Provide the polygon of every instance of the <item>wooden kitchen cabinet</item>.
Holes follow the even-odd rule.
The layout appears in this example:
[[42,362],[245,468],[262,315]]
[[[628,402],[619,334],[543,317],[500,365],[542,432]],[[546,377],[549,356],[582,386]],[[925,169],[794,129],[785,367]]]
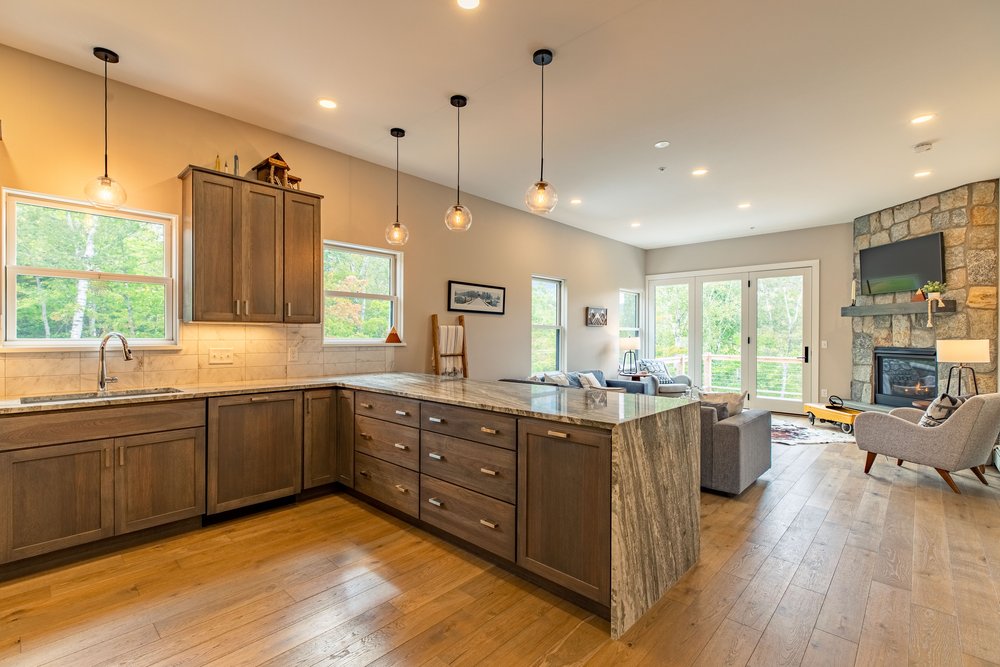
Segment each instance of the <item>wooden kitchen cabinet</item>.
[[298,493],[302,487],[303,395],[301,391],[292,391],[210,398],[208,402],[207,501],[207,513],[212,514]]
[[205,463],[206,445],[204,427],[181,430],[137,435],[115,439],[115,512],[116,534],[126,533],[205,514]]
[[337,481],[338,430],[336,390],[310,390],[304,392],[305,410],[303,437],[303,488],[308,489]]
[[354,429],[355,417],[354,413],[355,395],[354,390],[338,389],[336,393],[337,409],[337,444],[336,459],[337,481],[350,488],[354,488]]
[[518,421],[518,489],[517,508],[518,518],[517,561],[518,565],[568,589],[575,591],[604,605],[610,605],[610,540],[611,434],[597,430],[538,420],[522,419]]
[[322,297],[322,264],[319,196],[191,166],[183,172],[182,261],[181,273],[183,317],[185,321],[314,323],[321,321]]
[[92,441],[0,452],[0,562],[16,560],[112,536],[114,532],[114,488],[113,439],[101,439]]

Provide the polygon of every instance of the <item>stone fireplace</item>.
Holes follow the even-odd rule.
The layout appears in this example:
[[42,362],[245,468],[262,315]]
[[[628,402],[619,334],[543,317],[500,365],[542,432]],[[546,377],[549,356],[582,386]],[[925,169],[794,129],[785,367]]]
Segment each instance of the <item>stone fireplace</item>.
[[[873,404],[880,393],[886,397],[894,392],[891,384],[888,394],[882,392],[885,373],[876,368],[875,348],[934,350],[937,339],[990,339],[991,363],[974,365],[981,393],[997,392],[997,335],[998,321],[997,298],[998,268],[998,181],[992,180],[967,185],[857,218],[854,222],[854,279],[860,279],[859,251],[864,248],[917,237],[940,231],[944,233],[946,290],[942,297],[956,302],[956,312],[935,314],[933,327],[928,329],[926,312],[918,314],[879,314],[852,317],[852,400]],[[937,366],[936,378],[946,378],[951,364],[941,365],[926,359],[914,361],[913,374],[897,363],[898,358],[891,358],[890,375],[898,378],[917,374],[925,367]],[[870,296],[858,294],[857,305],[868,306],[910,302],[910,292]],[[895,384],[896,389],[915,391],[916,384],[908,385],[904,380]],[[898,405],[908,405],[913,401],[897,396]]]

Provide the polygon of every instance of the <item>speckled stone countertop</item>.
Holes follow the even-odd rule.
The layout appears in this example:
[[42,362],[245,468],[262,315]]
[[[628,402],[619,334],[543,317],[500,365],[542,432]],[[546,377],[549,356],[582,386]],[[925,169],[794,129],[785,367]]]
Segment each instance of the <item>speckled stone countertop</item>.
[[17,399],[0,401],[0,415],[135,404],[264,392],[336,387],[370,391],[521,416],[538,417],[566,423],[607,428],[686,405],[690,400],[624,393],[505,382],[446,378],[428,374],[400,372],[321,377],[291,380],[274,380],[206,386],[183,386],[178,393],[150,395],[146,394],[22,404]]

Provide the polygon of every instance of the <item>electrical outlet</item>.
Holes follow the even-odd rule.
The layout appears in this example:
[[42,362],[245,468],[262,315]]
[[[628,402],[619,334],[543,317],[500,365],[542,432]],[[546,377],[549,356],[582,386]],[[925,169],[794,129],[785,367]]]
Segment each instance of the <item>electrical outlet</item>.
[[234,363],[233,348],[209,348],[209,365],[230,365]]
[[287,351],[287,361],[293,362],[298,360],[298,347],[289,347]]
[[821,343],[821,349],[827,349],[828,347],[828,341],[826,340],[822,340]]
[[820,397],[823,398],[827,398],[828,396],[828,391],[825,387],[820,390]]

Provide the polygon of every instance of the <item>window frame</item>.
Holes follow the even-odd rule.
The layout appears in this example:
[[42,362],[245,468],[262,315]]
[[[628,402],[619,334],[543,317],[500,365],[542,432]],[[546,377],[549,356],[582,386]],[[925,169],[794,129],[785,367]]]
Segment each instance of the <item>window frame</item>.
[[[619,346],[623,337],[622,332],[631,332],[630,338],[635,337],[640,339],[640,347],[642,343],[642,321],[641,292],[637,290],[623,289],[619,289]],[[635,297],[635,317],[636,327],[626,327],[622,326],[623,317],[622,316],[623,312],[621,308],[623,294],[631,295]],[[619,356],[622,356],[622,351],[619,347]]]
[[[550,372],[561,371],[566,368],[566,314],[567,292],[565,279],[548,276],[533,274],[531,278],[531,294],[533,295],[534,282],[538,280],[556,284],[557,288],[557,311],[558,323],[554,325],[536,325],[531,321],[531,330],[532,334],[537,330],[556,330],[556,368],[543,371],[537,371],[531,370],[532,374],[536,372]],[[529,368],[531,368],[531,348],[529,344]],[[531,309],[534,305],[532,297]]]
[[[323,315],[322,319],[323,345],[328,346],[362,345],[367,346],[381,345],[386,346],[405,346],[403,308],[403,252],[399,251],[326,239],[323,243]],[[391,313],[390,330],[394,325],[402,343],[388,343],[382,338],[329,338],[325,337],[326,301],[328,296],[388,301],[391,305]],[[390,258],[390,295],[359,292],[351,292],[325,289],[325,254],[328,249],[344,250],[358,254]]]
[[[17,277],[22,275],[77,279],[121,283],[139,283],[164,285],[164,338],[129,338],[129,345],[138,349],[178,349],[179,315],[177,237],[178,217],[174,214],[130,208],[102,209],[84,201],[53,195],[9,188],[2,188],[2,218],[0,234],[4,245],[1,260],[4,283],[1,349],[8,352],[92,351],[100,338],[64,339],[17,338],[17,309],[16,305]],[[27,203],[44,207],[126,219],[163,225],[164,253],[163,276],[120,274],[96,271],[84,271],[18,265],[13,262],[17,249],[17,232],[16,207],[18,203]]]

